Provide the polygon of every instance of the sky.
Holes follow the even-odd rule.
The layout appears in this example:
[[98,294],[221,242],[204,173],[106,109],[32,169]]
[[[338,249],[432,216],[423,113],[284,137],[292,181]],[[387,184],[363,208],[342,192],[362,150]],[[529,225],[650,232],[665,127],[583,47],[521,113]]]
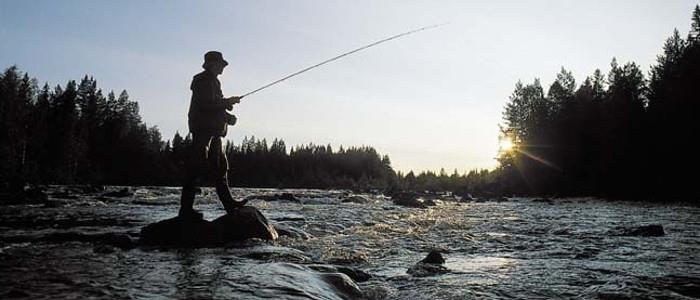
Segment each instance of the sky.
[[166,140],[177,132],[187,133],[187,111],[191,94],[189,85],[193,75],[200,72],[204,52],[219,49],[230,64],[220,77],[224,96],[240,95],[313,64],[380,39],[417,28],[447,22],[451,24],[397,39],[336,61],[247,97],[234,109],[239,121],[226,136],[236,144],[246,137],[283,138],[288,147],[307,143],[353,146],[368,145],[389,156],[396,171],[459,170],[497,167],[499,126],[503,109],[517,81],[529,82],[539,77],[546,88],[562,67],[573,72],[579,83],[598,68],[607,73],[612,57],[623,63],[632,60],[648,70],[675,27],[687,35],[692,10],[699,2],[687,0],[549,1],[349,1],[321,0],[191,1],[158,0],[154,1],[66,1],[0,0],[0,69],[15,65],[43,83],[64,85],[67,80],[93,76],[102,90],[128,91],[131,99],[138,101],[144,122],[158,127]]

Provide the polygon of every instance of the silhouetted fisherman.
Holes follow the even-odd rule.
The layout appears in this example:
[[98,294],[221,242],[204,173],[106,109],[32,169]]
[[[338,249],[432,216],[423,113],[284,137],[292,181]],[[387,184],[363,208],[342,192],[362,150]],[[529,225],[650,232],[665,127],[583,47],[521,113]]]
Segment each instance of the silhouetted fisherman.
[[234,104],[240,103],[240,97],[235,96],[227,98],[223,97],[218,76],[228,64],[220,52],[210,51],[205,54],[204,71],[194,76],[191,84],[192,96],[189,109],[188,118],[189,131],[192,135],[192,143],[186,163],[185,178],[182,191],[179,215],[183,217],[202,218],[202,214],[193,209],[194,198],[199,189],[196,185],[197,180],[207,173],[214,180],[216,192],[225,209],[229,213],[233,210],[244,205],[246,201],[237,202],[233,198],[229,190],[227,177],[228,163],[222,144],[222,139],[227,133],[227,126],[235,124],[237,118],[225,111],[232,109]]

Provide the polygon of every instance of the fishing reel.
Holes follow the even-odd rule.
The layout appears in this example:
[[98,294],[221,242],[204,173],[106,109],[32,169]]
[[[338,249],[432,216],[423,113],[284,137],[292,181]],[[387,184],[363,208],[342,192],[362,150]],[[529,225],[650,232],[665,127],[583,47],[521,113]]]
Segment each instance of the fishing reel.
[[237,117],[235,115],[231,114],[225,112],[224,114],[225,114],[224,118],[227,125],[231,126],[235,125],[237,121]]

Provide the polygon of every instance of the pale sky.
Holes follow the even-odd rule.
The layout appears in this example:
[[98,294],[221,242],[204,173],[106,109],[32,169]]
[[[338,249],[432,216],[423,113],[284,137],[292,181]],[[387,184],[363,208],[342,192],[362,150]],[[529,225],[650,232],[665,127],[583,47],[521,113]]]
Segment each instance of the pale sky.
[[201,71],[202,57],[207,50],[220,50],[230,64],[220,78],[225,96],[242,94],[295,71],[376,40],[416,28],[446,22],[450,25],[404,37],[349,56],[294,78],[244,99],[234,110],[240,121],[226,137],[239,143],[245,135],[270,139],[283,138],[289,146],[309,143],[351,146],[370,145],[390,156],[395,170],[464,170],[495,167],[502,110],[518,79],[528,83],[538,76],[547,88],[562,65],[573,72],[579,83],[597,68],[607,72],[613,55],[621,62],[634,61],[647,70],[675,27],[687,35],[692,10],[698,2],[689,0],[579,1],[223,1],[52,1],[0,0],[0,69],[15,65],[51,86],[92,74],[103,90],[127,91],[140,105],[144,122],[158,126],[166,139],[171,139],[175,132],[187,133],[186,116],[190,95],[189,86],[192,76]]

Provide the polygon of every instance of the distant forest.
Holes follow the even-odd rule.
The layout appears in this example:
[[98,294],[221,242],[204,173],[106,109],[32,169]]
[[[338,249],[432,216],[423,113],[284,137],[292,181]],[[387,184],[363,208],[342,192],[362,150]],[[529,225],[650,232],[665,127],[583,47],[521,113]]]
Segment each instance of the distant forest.
[[[184,166],[191,140],[189,135],[183,137],[177,132],[172,140],[164,141],[157,127],[149,127],[141,119],[137,102],[130,100],[127,92],[102,94],[95,79],[85,76],[79,83],[69,80],[65,87],[57,86],[51,89],[47,84],[38,89],[37,81],[13,66],[0,75],[0,182],[10,185],[14,182],[50,184],[180,185],[183,178]],[[275,139],[272,143],[252,137],[237,145],[227,142],[225,148],[229,157],[231,185],[248,187],[367,188],[385,189],[396,177],[387,156],[381,157],[372,147],[352,147],[335,151],[330,146],[304,145],[287,150],[284,141]],[[187,118],[183,113],[183,124]]]
[[[546,91],[538,79],[526,84],[518,82],[504,110],[500,133],[502,139],[512,141],[515,147],[498,152],[499,167],[492,170],[474,170],[466,174],[425,171],[419,174],[394,172],[389,157],[368,146],[333,149],[329,146],[309,144],[288,149],[283,140],[245,138],[241,144],[226,143],[230,164],[230,181],[233,186],[254,187],[344,188],[359,190],[378,190],[451,191],[465,195],[536,195],[551,196],[596,195],[608,197],[664,200],[679,197],[700,196],[700,190],[694,186],[700,166],[696,147],[700,124],[700,7],[695,7],[688,36],[683,38],[677,30],[668,38],[656,63],[646,75],[635,62],[619,63],[614,57],[607,75],[598,69],[578,86],[571,72],[563,68]],[[69,184],[78,183],[128,185],[180,185],[190,136],[177,133],[171,140],[164,140],[156,126],[149,127],[141,119],[137,102],[130,100],[127,92],[102,94],[95,79],[88,77],[51,88],[47,83],[40,88],[37,81],[13,66],[0,73],[0,183],[6,186],[14,182]]]

